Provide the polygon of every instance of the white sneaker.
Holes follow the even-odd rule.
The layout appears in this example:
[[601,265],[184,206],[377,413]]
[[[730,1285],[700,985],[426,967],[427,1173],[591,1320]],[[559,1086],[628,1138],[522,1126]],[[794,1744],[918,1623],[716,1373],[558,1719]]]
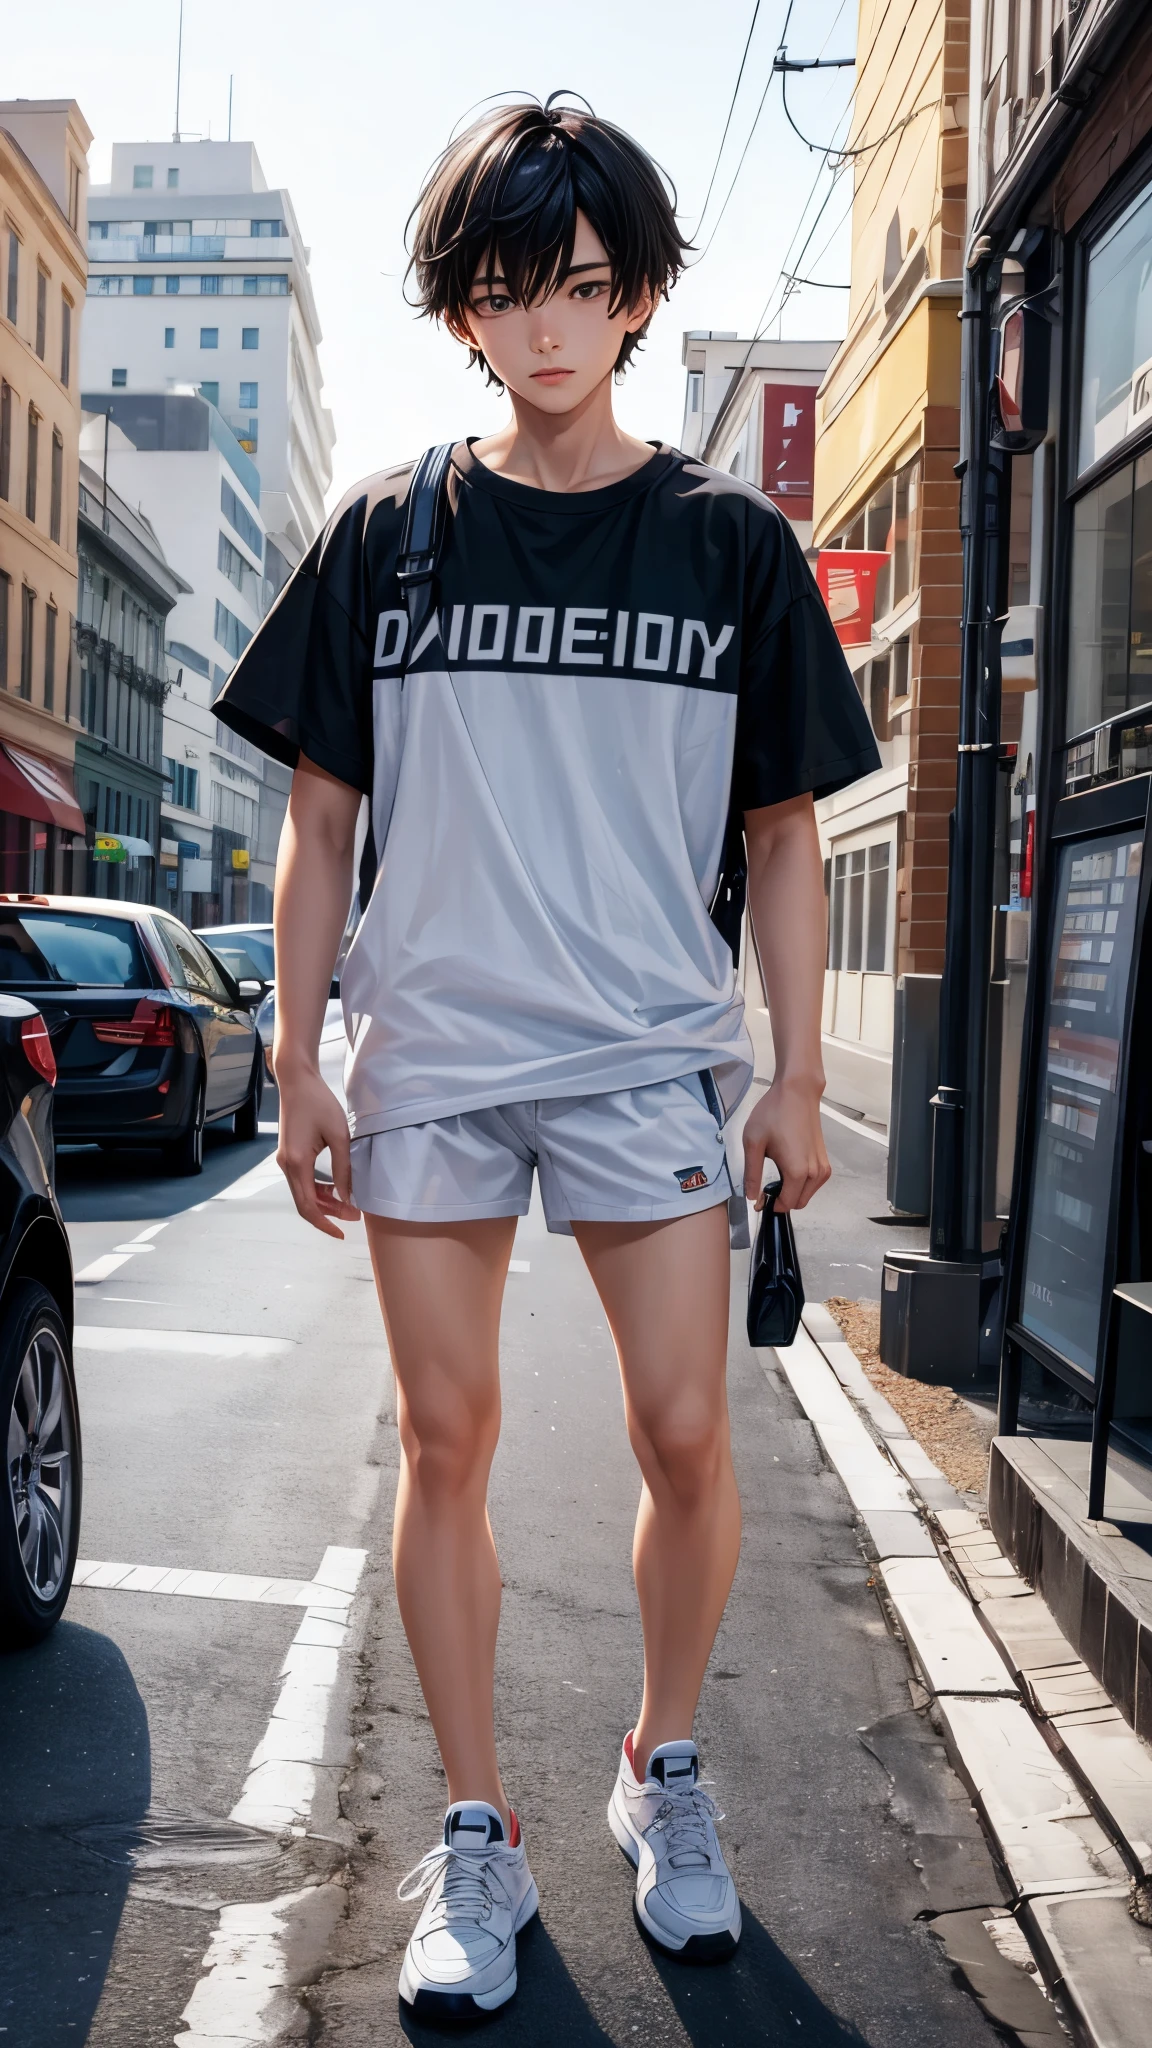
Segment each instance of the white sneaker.
[[724,1816],[698,1783],[699,1761],[696,1745],[689,1740],[664,1743],[651,1752],[645,1781],[638,1780],[632,1762],[632,1733],[624,1741],[619,1773],[608,1809],[609,1824],[616,1841],[637,1870],[634,1910],[644,1930],[660,1947],[687,1960],[712,1962],[733,1954],[741,1935],[741,1910],[735,1886],[719,1846],[714,1821]]
[[454,1803],[445,1816],[443,1843],[428,1852],[398,1886],[398,1898],[407,1901],[429,1892],[408,1945],[399,1978],[399,1995],[417,2018],[434,2022],[473,2021],[505,2004],[517,1990],[516,1935],[538,1911],[538,1893],[527,1864],[518,1824],[513,1816],[511,1841],[507,1841],[499,1813],[482,1801]]

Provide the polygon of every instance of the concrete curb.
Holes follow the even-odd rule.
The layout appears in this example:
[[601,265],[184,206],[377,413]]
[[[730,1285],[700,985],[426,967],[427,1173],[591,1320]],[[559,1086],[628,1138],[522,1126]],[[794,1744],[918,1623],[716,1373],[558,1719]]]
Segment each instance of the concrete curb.
[[1152,1928],[1137,1922],[1129,1908],[1152,1894],[1152,1754],[1113,1707],[1061,1633],[1044,1602],[1017,1573],[980,1517],[947,1481],[871,1383],[828,1312],[817,1305],[806,1310],[795,1344],[773,1354],[870,1534],[884,1587],[959,1774],[966,1784],[1043,1977],[1083,2048],[1141,2048],[1148,2037]]

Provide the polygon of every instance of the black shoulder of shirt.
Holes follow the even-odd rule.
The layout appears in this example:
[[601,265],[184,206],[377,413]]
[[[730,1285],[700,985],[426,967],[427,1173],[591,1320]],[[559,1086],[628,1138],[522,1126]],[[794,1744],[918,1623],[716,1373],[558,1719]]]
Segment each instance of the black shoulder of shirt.
[[[310,646],[322,638],[327,650],[344,642],[348,654],[370,657],[362,625],[372,614],[365,583],[392,569],[398,547],[408,486],[415,466],[414,460],[364,479],[347,492],[283,588],[216,699],[212,709],[224,724],[291,769],[297,765],[301,748],[300,706],[307,679]],[[331,748],[310,728],[308,756],[342,780],[358,784],[363,780],[363,759],[358,748],[355,759],[346,747]],[[318,622],[326,628],[322,636],[313,632]]]

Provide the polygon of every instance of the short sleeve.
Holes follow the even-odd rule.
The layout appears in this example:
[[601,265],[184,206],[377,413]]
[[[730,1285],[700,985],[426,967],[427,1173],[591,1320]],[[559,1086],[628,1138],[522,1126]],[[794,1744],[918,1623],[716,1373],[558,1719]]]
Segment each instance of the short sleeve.
[[364,546],[367,501],[363,495],[339,508],[286,585],[237,664],[213,708],[223,722],[272,757],[294,769],[301,753],[338,779],[368,793],[372,784],[372,649],[369,637],[370,604]]
[[870,723],[825,606],[795,536],[785,520],[774,513],[749,550],[745,611],[745,637],[739,689],[733,781],[733,800],[742,811],[771,805],[808,792],[819,799],[882,766]]

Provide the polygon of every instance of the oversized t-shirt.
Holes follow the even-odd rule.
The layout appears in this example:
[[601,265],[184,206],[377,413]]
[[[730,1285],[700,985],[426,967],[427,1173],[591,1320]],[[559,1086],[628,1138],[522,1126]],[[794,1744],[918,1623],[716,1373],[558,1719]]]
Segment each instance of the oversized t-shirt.
[[351,1129],[358,1136],[506,1102],[621,1091],[711,1068],[728,1111],[752,1078],[752,1054],[730,950],[711,920],[730,801],[743,810],[833,791],[880,764],[868,721],[807,564],[789,526],[761,492],[664,447],[627,479],[589,492],[547,493],[492,473],[461,443],[451,470],[452,517],[434,614],[413,647],[395,569],[411,465],[368,479],[347,495],[269,613],[215,704],[219,718],[290,766],[300,754],[369,797],[379,867],[340,977],[350,1044],[345,1079]]

